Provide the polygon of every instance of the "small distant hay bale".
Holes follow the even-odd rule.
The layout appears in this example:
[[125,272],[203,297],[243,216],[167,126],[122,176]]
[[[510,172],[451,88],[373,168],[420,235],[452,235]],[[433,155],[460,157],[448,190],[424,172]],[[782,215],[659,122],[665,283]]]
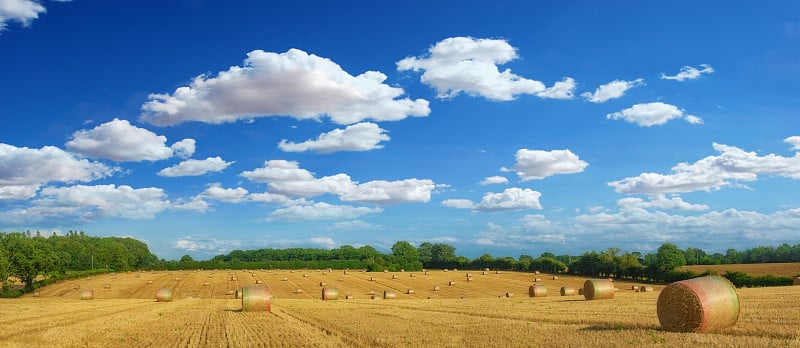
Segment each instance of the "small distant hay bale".
[[177,277],[173,279],[176,281],[180,281],[180,279],[181,278]]
[[574,296],[576,293],[576,291],[574,287],[570,286],[562,286],[560,290],[560,295],[563,296]]
[[299,294],[304,292],[304,290],[299,288],[297,288],[294,292],[294,293]]
[[403,269],[401,269],[400,272],[405,272],[405,270]]
[[92,279],[91,275],[90,277],[85,278],[88,280],[92,280]]
[[619,290],[619,288],[618,287],[614,287],[614,292],[618,292]]
[[632,285],[630,289],[630,290],[637,291],[641,288],[637,285]]
[[371,289],[368,293],[368,295],[375,295],[376,293],[376,291],[372,290]]
[[615,288],[613,283],[608,279],[590,279],[585,281],[583,289],[583,295],[586,300],[612,299],[614,298]]
[[472,277],[472,274],[468,273],[467,274],[466,272],[465,277],[470,278],[468,277]]
[[372,282],[376,281],[376,278],[375,277],[371,277],[370,276],[369,281],[374,281]]
[[449,281],[448,284],[448,286],[453,286],[457,283],[454,281]]
[[443,271],[446,272],[448,272],[448,269],[445,268]]
[[235,299],[241,299],[243,294],[242,290],[241,289],[237,289],[235,293]]
[[458,272],[458,269],[454,268],[453,270],[454,272]]
[[341,278],[337,278],[337,281],[342,282],[340,281],[344,281],[344,279],[340,277]]
[[284,277],[280,280],[284,281],[288,281],[289,280],[288,277]]
[[307,272],[306,274],[303,274],[303,277],[308,277],[308,276]]
[[514,296],[514,294],[510,292],[506,292],[505,295],[506,298],[510,298]]
[[148,280],[147,283],[148,285],[152,285],[153,283],[153,281],[152,280]]
[[255,283],[258,284],[262,284],[263,282],[263,281],[259,279],[258,281],[257,279]]
[[415,277],[415,275],[413,272],[409,274],[409,277]]
[[397,296],[394,290],[385,290],[383,293],[383,299],[395,299]]
[[94,294],[93,290],[82,290],[81,292],[80,290],[79,296],[81,300],[90,300],[94,299]]
[[487,275],[487,271],[483,271],[482,274],[483,275]]
[[262,311],[271,312],[271,300],[272,296],[270,288],[267,286],[247,286],[242,288],[242,311],[247,312]]
[[543,297],[547,296],[547,289],[545,285],[541,284],[534,284],[529,287],[529,297]]
[[349,294],[345,296],[345,299],[354,299],[354,296],[353,295],[349,295]]
[[102,287],[105,289],[109,289],[111,288],[111,284],[106,284]]
[[489,268],[485,268],[484,267],[483,271],[487,272],[491,270]]
[[440,290],[440,286],[439,285],[435,285],[433,288],[433,291],[438,291]]
[[667,331],[678,332],[693,332],[700,333],[714,331],[732,326],[737,322],[740,312],[739,299],[733,284],[725,278],[718,276],[706,276],[672,283],[662,290],[657,301],[657,314],[662,328]]
[[384,269],[383,272],[385,273],[389,273],[388,269]]
[[233,290],[228,290],[224,293],[227,295],[234,295],[235,293],[235,291]]
[[469,281],[467,282],[472,281],[475,279],[473,277],[469,277],[465,279],[467,280],[465,281]]
[[204,284],[203,282],[203,286],[210,286],[210,283],[209,282],[205,282]]
[[212,274],[211,274],[207,277],[212,278],[215,276]]
[[136,278],[140,278],[141,275],[140,274],[136,274],[135,277]]
[[651,286],[642,286],[639,288],[639,292],[653,292],[654,290],[655,289]]
[[500,274],[503,272],[498,270],[494,272],[496,273],[494,274]]
[[156,293],[155,295],[157,303],[158,302],[172,302],[173,298],[173,293],[172,289],[168,288],[159,288]]
[[539,275],[540,274],[540,270],[539,272],[538,270],[534,272],[535,275]]
[[800,276],[796,277],[795,277],[793,281],[793,285],[800,285]]
[[553,275],[552,280],[557,280],[560,278],[558,276],[554,276]]
[[415,292],[415,290],[413,289],[407,289],[406,294],[414,294]]
[[424,275],[428,275],[428,271],[424,271],[423,274]]
[[230,281],[235,281],[238,279],[235,277],[230,277]]
[[348,275],[348,271],[346,270],[344,270],[343,273],[344,275]]
[[397,275],[392,275],[392,279],[397,279]]
[[339,296],[339,292],[337,288],[323,288],[321,291],[321,298],[323,301],[328,300],[338,300]]
[[320,281],[319,286],[323,287],[326,286],[326,282],[321,282]]
[[374,300],[379,298],[378,297],[378,296],[374,294],[372,295],[370,295],[370,299]]
[[541,278],[536,277],[535,279],[534,277],[534,282],[541,282]]
[[290,273],[294,273],[294,270],[290,270]]

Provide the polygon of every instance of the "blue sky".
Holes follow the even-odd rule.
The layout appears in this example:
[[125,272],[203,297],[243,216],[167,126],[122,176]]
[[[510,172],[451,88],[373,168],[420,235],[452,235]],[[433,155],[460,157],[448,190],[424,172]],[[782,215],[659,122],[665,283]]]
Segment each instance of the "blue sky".
[[457,253],[474,258],[486,252],[496,256],[538,255],[545,251],[574,254],[611,247],[649,253],[666,241],[712,252],[800,242],[800,5],[790,2],[664,4],[660,2],[571,2],[567,4],[503,1],[316,2],[208,1],[54,1],[0,0],[0,231],[39,230],[46,233],[82,230],[92,235],[133,237],[145,241],[158,256],[169,259],[188,254],[200,259],[237,249],[372,245],[385,252],[397,240],[441,242],[456,246]]

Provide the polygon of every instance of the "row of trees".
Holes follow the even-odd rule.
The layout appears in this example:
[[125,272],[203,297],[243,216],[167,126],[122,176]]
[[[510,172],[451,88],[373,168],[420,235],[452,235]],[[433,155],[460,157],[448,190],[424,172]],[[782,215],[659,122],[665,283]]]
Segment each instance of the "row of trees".
[[121,270],[145,268],[152,268],[158,264],[158,260],[143,242],[130,238],[104,237],[89,237],[81,232],[69,231],[65,236],[55,235],[44,237],[37,233],[26,232],[0,233],[0,279],[3,291],[9,288],[8,280],[10,276],[18,278],[28,291],[32,289],[38,275],[62,275],[70,271],[82,271],[96,269],[110,269]]

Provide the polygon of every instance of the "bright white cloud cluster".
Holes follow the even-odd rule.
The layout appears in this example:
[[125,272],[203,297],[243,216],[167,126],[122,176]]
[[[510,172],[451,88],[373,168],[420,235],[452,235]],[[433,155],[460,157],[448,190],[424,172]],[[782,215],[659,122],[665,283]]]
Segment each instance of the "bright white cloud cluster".
[[542,209],[539,199],[542,193],[529,189],[515,188],[509,188],[499,193],[486,193],[482,198],[481,202],[477,204],[468,199],[452,199],[444,200],[441,204],[450,208],[463,209],[469,209],[488,212],[497,211],[505,211],[535,209]]
[[517,162],[513,167],[509,168],[501,167],[501,171],[506,172],[515,171],[522,181],[527,181],[537,179],[542,179],[552,175],[580,173],[588,166],[588,163],[582,160],[575,154],[568,149],[547,151],[539,150],[519,149],[515,155]]
[[173,247],[184,250],[195,252],[209,252],[217,254],[240,248],[242,244],[240,241],[230,240],[223,240],[212,238],[185,236],[187,237],[182,237],[175,241]]
[[74,133],[72,139],[66,143],[66,147],[70,150],[89,157],[109,159],[120,162],[129,161],[153,161],[162,160],[177,155],[184,157],[191,156],[195,150],[195,139],[185,139],[168,148],[166,144],[167,138],[156,134],[146,129],[133,126],[128,121],[115,118],[111,121],[100,125],[91,130],[81,130]]
[[[721,154],[714,156],[709,156],[691,164],[681,163],[672,168],[673,174],[643,173],[636,177],[630,177],[617,181],[608,183],[618,192],[650,194],[675,193],[718,189],[724,186],[731,185],[733,181],[755,181],[759,175],[777,175],[800,180],[800,152],[795,153],[794,157],[785,157],[773,154],[760,156],[754,152],[748,152],[736,147],[714,143],[713,148]],[[792,144],[792,137],[785,140]]]
[[47,11],[39,2],[31,0],[0,0],[0,33],[7,28],[7,22],[14,21],[18,22],[24,26],[28,26],[33,20],[37,19],[39,14]]
[[204,75],[197,76],[189,86],[179,87],[171,94],[151,94],[148,101],[142,107],[142,121],[158,125],[172,125],[188,121],[196,121],[216,124],[257,117],[286,115],[301,119],[317,119],[326,115],[335,123],[350,124],[369,119],[380,121],[400,120],[412,116],[426,116],[430,113],[429,102],[422,99],[412,100],[408,98],[399,99],[404,93],[403,89],[390,86],[384,83],[387,76],[379,72],[369,71],[354,77],[330,60],[296,49],[291,49],[284,53],[276,53],[257,50],[249,52],[243,66],[235,66],[212,77]]
[[636,104],[629,108],[607,115],[607,119],[621,119],[631,123],[637,124],[641,127],[647,127],[664,124],[671,120],[679,118],[683,118],[688,122],[692,124],[702,124],[702,119],[693,115],[685,114],[684,111],[673,105],[660,102],[652,102],[650,103]]
[[221,172],[235,162],[227,162],[218,157],[210,157],[203,160],[199,160],[191,159],[181,162],[177,165],[165,168],[159,171],[156,175],[167,177],[199,176],[211,172]]
[[269,214],[267,221],[286,221],[290,222],[299,221],[328,220],[351,220],[369,214],[381,213],[384,209],[377,207],[372,208],[366,207],[357,207],[346,205],[335,205],[323,202],[318,202],[302,205],[293,205],[277,209]]
[[675,75],[671,76],[662,73],[660,77],[662,79],[681,81],[688,80],[699,78],[702,74],[706,74],[713,73],[714,69],[710,65],[706,64],[702,64],[699,66],[703,69],[699,69],[689,66],[685,66],[681,68],[679,73]]
[[704,211],[709,209],[708,205],[700,204],[694,204],[683,201],[682,198],[676,196],[668,198],[663,194],[659,194],[650,197],[649,201],[645,201],[641,198],[629,197],[618,200],[618,206],[620,210],[643,209],[652,209],[650,208],[660,209],[682,211]]
[[616,80],[600,86],[596,89],[594,93],[586,92],[580,95],[593,103],[602,103],[611,99],[621,98],[625,93],[625,92],[632,88],[645,85],[642,78],[630,81]]
[[500,176],[492,176],[484,179],[480,184],[486,186],[484,185],[503,184],[508,183],[509,181],[506,177]]
[[386,134],[386,130],[380,128],[377,124],[369,122],[364,122],[348,126],[344,129],[336,129],[330,132],[322,134],[315,140],[308,140],[301,143],[294,143],[282,140],[279,145],[280,149],[287,152],[294,152],[313,151],[321,153],[330,153],[342,151],[366,151],[383,148],[382,141],[387,141],[391,138]]
[[553,87],[547,88],[544,83],[513,74],[509,68],[500,72],[498,65],[507,63],[517,58],[516,49],[505,40],[497,39],[477,39],[469,37],[453,37],[442,40],[430,48],[427,57],[408,57],[396,62],[398,71],[424,71],[420,81],[431,86],[438,92],[438,98],[452,98],[463,92],[472,95],[481,96],[491,100],[500,101],[513,100],[517,95],[530,94],[545,98],[568,99],[573,97],[576,82],[571,78],[566,78],[562,81],[555,83]]
[[214,183],[205,190],[201,195],[202,197],[206,197],[217,200],[230,203],[237,203],[247,200],[248,190],[240,187],[234,188],[224,188],[218,183]]
[[798,151],[800,151],[800,136],[792,136],[787,138],[783,141],[785,142],[792,145],[793,146],[793,150]]
[[343,201],[355,202],[385,205],[415,202],[426,202],[430,201],[431,192],[435,189],[434,183],[427,179],[409,179],[397,181],[387,181],[379,180],[362,183],[355,182],[346,174],[339,174],[317,178],[310,171],[300,168],[297,162],[282,160],[270,160],[265,163],[264,167],[241,173],[242,176],[254,182],[267,183],[270,192],[290,197],[300,197],[305,198],[328,194],[337,195]]
[[488,223],[485,229],[477,234],[473,242],[478,245],[520,249],[526,249],[532,246],[539,246],[545,244],[565,244],[567,240],[562,227],[558,224],[549,220],[542,215],[536,214],[527,215],[520,219],[521,225],[511,226],[503,226],[493,223]]
[[55,147],[47,146],[38,149],[22,148],[0,143],[0,200],[7,199],[25,199],[34,197],[41,186],[50,182],[72,183],[77,182],[88,182],[109,176],[119,169],[106,166],[101,163],[77,158],[73,155]]

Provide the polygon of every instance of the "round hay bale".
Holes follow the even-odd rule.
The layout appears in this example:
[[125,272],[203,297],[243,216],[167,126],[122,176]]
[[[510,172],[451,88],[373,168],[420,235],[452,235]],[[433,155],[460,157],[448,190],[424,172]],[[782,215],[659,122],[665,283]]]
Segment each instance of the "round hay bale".
[[793,285],[800,285],[800,276],[796,277],[795,277],[793,281]]
[[541,278],[536,277],[535,279],[534,277],[534,282],[541,282]]
[[490,269],[488,268],[484,268],[483,271],[490,271]]
[[400,272],[405,272],[405,270],[403,269],[401,269]]
[[494,274],[501,274],[502,272],[498,270],[494,272],[496,273]]
[[348,275],[348,271],[346,270],[344,270],[343,273],[344,275]]
[[173,298],[173,293],[172,289],[168,288],[159,288],[156,293],[155,295],[157,303],[158,302],[172,302]]
[[210,283],[209,282],[205,282],[204,284],[203,282],[203,286],[210,286]]
[[346,294],[345,299],[352,299],[355,297],[352,295],[347,295]]
[[487,275],[487,271],[483,271],[482,274],[483,275]]
[[552,280],[557,280],[560,278],[558,276],[554,276],[553,275]]
[[639,292],[653,292],[654,290],[655,289],[651,286],[642,286],[639,288]]
[[94,294],[93,290],[82,290],[81,292],[80,290],[79,296],[81,300],[90,300],[94,299]]
[[448,286],[453,286],[457,283],[454,281],[449,281],[448,284]]
[[238,279],[235,277],[230,277],[230,281],[235,281]]
[[153,284],[153,281],[152,280],[148,280],[147,284],[149,285]]
[[242,297],[242,291],[241,289],[237,289],[235,293],[235,299],[241,299]]
[[294,293],[299,294],[299,293],[303,293],[304,291],[303,289],[297,288],[294,292]]
[[467,274],[466,272],[465,277],[470,278],[468,277],[472,277],[472,274],[468,273]]
[[579,296],[583,296],[584,292],[583,288],[579,288],[578,290],[578,294]]
[[375,277],[371,277],[370,276],[369,281],[374,281],[377,279]]
[[440,286],[436,285],[433,287],[433,291],[438,291],[440,290]]
[[271,299],[272,295],[269,286],[247,286],[242,288],[242,309],[244,312],[261,311],[271,312]]
[[263,282],[263,281],[259,279],[258,281],[257,279],[255,283],[258,284],[262,284]]
[[102,287],[105,289],[110,289],[111,287],[111,285],[110,284],[106,284]]
[[466,281],[472,281],[475,279],[473,277],[470,277],[466,278]]
[[529,287],[529,297],[545,297],[547,294],[547,290],[544,284],[534,284]]
[[448,269],[445,268],[443,271],[446,272],[448,272]]
[[415,290],[411,289],[407,289],[406,294],[414,294],[415,292]]
[[319,286],[323,287],[326,286],[326,282],[321,282],[320,281]]
[[510,292],[506,292],[505,295],[506,298],[510,298],[514,296],[514,294]]
[[374,300],[378,298],[378,296],[377,296],[373,294],[374,295],[370,295],[370,299]]
[[173,279],[176,281],[180,281],[180,278],[177,277]]
[[560,295],[563,296],[574,296],[576,293],[576,291],[574,287],[570,286],[562,286],[560,290]]
[[397,279],[397,275],[392,275],[392,279]]
[[289,280],[288,277],[284,277],[280,280],[284,281],[288,281]]
[[410,277],[415,277],[415,274],[414,273],[410,273],[409,276]]
[[321,299],[324,300],[338,300],[339,296],[339,292],[337,288],[323,288],[321,292]]
[[303,274],[303,277],[308,277],[308,274]]
[[92,277],[90,276],[86,278],[88,279],[86,280],[92,280]]
[[734,285],[724,278],[719,276],[707,276],[676,282],[669,285],[662,290],[657,301],[657,314],[662,328],[667,331],[680,332],[691,332],[702,333],[729,327],[737,322],[740,311],[739,301]]
[[583,295],[586,300],[613,299],[614,297],[615,289],[614,285],[612,281],[608,279],[590,279],[585,281],[583,289]]
[[394,290],[385,290],[383,294],[383,299],[395,299],[397,296]]
[[384,269],[383,271],[384,273],[388,273],[390,272],[386,269]]
[[454,267],[453,271],[456,272],[459,270],[455,268]]
[[641,288],[637,285],[632,285],[630,289],[630,290],[637,291]]
[[424,275],[428,275],[428,271],[424,271],[423,273]]
[[376,293],[376,291],[372,290],[371,289],[368,293],[368,295],[375,295]]
[[235,293],[234,290],[229,290],[224,294],[229,295],[233,295]]

